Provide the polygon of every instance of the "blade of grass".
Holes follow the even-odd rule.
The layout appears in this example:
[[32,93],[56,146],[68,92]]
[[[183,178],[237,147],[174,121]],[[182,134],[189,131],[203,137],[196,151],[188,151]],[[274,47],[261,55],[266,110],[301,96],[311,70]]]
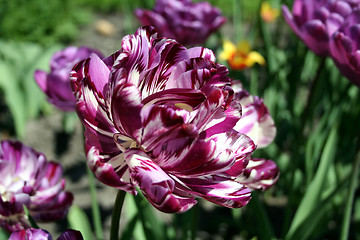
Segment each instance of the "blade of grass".
[[333,200],[335,196],[343,191],[348,184],[350,179],[346,178],[338,184],[336,188],[335,188],[322,199],[318,202],[316,209],[315,209],[309,213],[309,214],[304,220],[298,227],[294,233],[289,239],[295,239],[300,240],[305,239],[309,239],[310,234],[314,231],[320,222],[323,217],[330,211],[327,211],[328,209],[332,204]]
[[355,160],[353,163],[353,167],[351,176],[351,180],[350,185],[348,189],[348,193],[343,219],[343,223],[340,238],[341,240],[345,240],[348,239],[350,226],[351,215],[354,199],[356,189],[358,182],[360,163],[360,147],[359,149],[360,143],[360,135],[358,138],[358,151],[356,155]]
[[255,212],[254,216],[256,216],[256,221],[258,225],[257,228],[262,230],[258,232],[258,236],[260,240],[265,239],[263,240],[271,239],[275,239],[275,235],[268,215],[264,206],[260,203],[258,194],[257,192],[253,192],[252,194],[252,198],[249,204],[249,208],[250,206],[254,211]]
[[293,235],[299,227],[307,218],[313,211],[317,210],[316,207],[321,195],[327,175],[330,164],[331,165],[335,158],[336,147],[338,139],[337,136],[338,125],[336,123],[332,128],[328,138],[325,145],[323,153],[321,157],[319,166],[313,180],[309,186],[297,210],[285,239],[294,239]]
[[153,210],[149,205],[149,201],[145,200],[143,195],[139,192],[138,196],[133,196],[137,207],[139,216],[147,239],[150,240],[155,240],[164,239],[163,225],[154,214]]
[[81,232],[83,236],[84,239],[93,239],[93,234],[92,232],[90,223],[84,211],[74,204],[70,209],[67,217],[71,229],[77,230]]
[[104,239],[101,220],[100,211],[97,197],[96,186],[93,173],[86,164],[87,174],[88,176],[89,186],[91,197],[91,205],[93,221],[95,232],[95,234],[98,240],[100,240]]

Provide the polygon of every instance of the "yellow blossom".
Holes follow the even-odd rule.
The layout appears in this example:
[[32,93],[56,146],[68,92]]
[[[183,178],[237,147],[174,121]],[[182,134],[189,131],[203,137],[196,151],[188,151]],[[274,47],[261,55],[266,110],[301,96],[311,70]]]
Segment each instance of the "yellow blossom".
[[243,70],[243,69],[251,67],[256,63],[263,65],[265,64],[265,61],[261,54],[255,51],[251,51],[249,42],[247,41],[242,41],[237,44],[237,46],[234,45],[231,41],[225,40],[223,44],[223,50],[220,54],[219,58],[222,60],[226,60],[231,68],[235,70]]
[[261,5],[260,13],[262,18],[265,22],[271,22],[275,21],[277,17],[278,17],[280,13],[279,9],[275,8],[274,8],[267,2],[263,2]]

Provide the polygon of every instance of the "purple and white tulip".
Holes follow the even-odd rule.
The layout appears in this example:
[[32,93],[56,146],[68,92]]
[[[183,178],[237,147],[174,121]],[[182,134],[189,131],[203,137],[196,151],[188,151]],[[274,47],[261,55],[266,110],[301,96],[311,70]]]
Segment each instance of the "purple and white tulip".
[[151,27],[138,28],[135,34],[124,37],[122,41],[122,49],[102,61],[96,54],[77,64],[71,73],[71,82],[77,101],[76,110],[85,128],[85,147],[89,167],[100,181],[113,187],[135,194],[137,186],[149,201],[158,209],[164,212],[183,212],[189,209],[197,202],[195,198],[200,197],[222,206],[237,208],[246,205],[250,199],[251,189],[264,189],[277,182],[278,170],[272,160],[251,160],[251,155],[257,144],[241,130],[247,127],[235,127],[242,120],[240,99],[231,87],[231,79],[227,76],[228,70],[225,66],[215,63],[215,57],[212,51],[206,48],[198,47],[188,49],[171,39],[159,38],[156,31]]
[[360,87],[360,7],[357,7],[348,17],[340,29],[336,32],[335,32],[330,40],[330,48],[331,56],[341,73],[357,86]]
[[315,53],[321,56],[329,56],[329,41],[331,37],[342,25],[347,17],[352,13],[354,9],[360,6],[360,0],[354,0],[295,0],[292,7],[292,12],[285,6],[282,7],[284,18],[291,28],[302,41]]
[[88,58],[90,54],[94,53],[102,57],[102,54],[96,50],[86,47],[79,47],[71,46],[66,48],[55,53],[52,57],[50,61],[50,72],[48,73],[42,70],[36,70],[34,74],[35,79],[37,83],[40,88],[48,97],[48,101],[60,109],[64,111],[75,111],[75,99],[71,89],[69,77],[70,72],[72,68],[75,64],[81,60]]
[[62,178],[63,169],[58,163],[47,161],[44,155],[35,151],[19,142],[7,140],[1,142],[0,153],[0,191],[1,195],[0,202],[0,226],[10,232],[17,230],[24,229],[29,227],[27,217],[24,212],[23,206],[27,207],[32,217],[39,222],[47,222],[59,220],[65,216],[69,207],[71,206],[74,197],[71,193],[64,191],[65,185],[65,179]]
[[[47,230],[39,229],[29,228],[25,230],[18,230],[12,233],[10,236],[9,240],[51,240],[53,239],[49,232],[45,231]],[[70,229],[62,233],[57,240],[83,240],[82,234],[78,231]]]
[[135,15],[143,26],[150,25],[156,28],[161,36],[174,39],[184,45],[196,45],[204,43],[211,34],[216,31],[226,22],[226,18],[222,16],[221,11],[217,8],[212,6],[207,2],[202,2],[194,3],[190,0],[157,0],[153,10],[138,9],[135,11]]

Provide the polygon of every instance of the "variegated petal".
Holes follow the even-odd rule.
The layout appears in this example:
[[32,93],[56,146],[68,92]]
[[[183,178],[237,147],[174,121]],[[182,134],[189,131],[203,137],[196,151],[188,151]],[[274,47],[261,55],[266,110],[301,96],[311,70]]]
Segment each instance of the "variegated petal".
[[187,191],[192,194],[199,196],[209,201],[219,205],[231,208],[239,208],[244,206],[250,201],[251,197],[251,190],[242,184],[224,176],[213,175],[209,176],[196,178],[178,178],[188,189]]
[[276,183],[278,179],[279,175],[279,170],[274,162],[270,160],[262,159],[251,159],[248,164],[246,168],[243,172],[237,179],[237,180],[250,188],[255,189],[260,189],[264,190],[270,187]]
[[175,184],[174,180],[155,163],[151,159],[146,153],[139,149],[130,149],[125,152],[125,158],[129,167],[132,180],[142,191],[144,195],[149,201],[152,204],[158,209],[164,212],[170,213],[183,212],[192,207],[196,202],[194,198],[188,197],[178,196],[173,193]]
[[100,155],[98,149],[93,147],[88,150],[87,156],[89,168],[93,171],[95,175],[101,182],[105,184],[128,192],[136,195],[136,191],[130,180],[129,170],[127,165],[124,159],[123,154],[119,153],[113,156],[108,156],[109,159],[105,162],[102,157],[105,157]]

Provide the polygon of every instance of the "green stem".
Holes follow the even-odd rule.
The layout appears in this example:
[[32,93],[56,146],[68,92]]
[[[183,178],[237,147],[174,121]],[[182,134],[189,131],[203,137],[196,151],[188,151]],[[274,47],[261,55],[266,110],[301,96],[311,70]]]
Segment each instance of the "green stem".
[[27,216],[30,223],[31,227],[38,229],[39,229],[39,227],[36,222],[32,217],[28,209],[24,204],[23,207],[24,211]]
[[110,240],[119,240],[119,229],[121,212],[125,197],[126,192],[122,190],[119,190],[117,194],[115,202],[111,221],[110,236]]
[[97,197],[96,186],[93,173],[89,168],[90,167],[86,166],[88,176],[89,186],[91,197],[91,203],[93,220],[94,224],[95,234],[97,238],[97,239],[101,240],[104,239],[103,234],[100,211]]
[[348,195],[345,207],[345,210],[343,218],[343,222],[340,239],[343,240],[347,240],[349,235],[350,224],[351,220],[351,215],[354,198],[356,189],[358,182],[359,171],[360,165],[360,135],[358,138],[358,151],[356,155],[355,160],[353,163],[353,167],[352,172],[350,185],[348,191]]
[[236,45],[239,40],[240,42],[240,31],[241,11],[240,0],[233,0],[234,5],[233,12],[233,24],[235,36],[234,37],[235,43]]
[[325,60],[327,59],[323,57],[317,69],[316,75],[315,75],[314,79],[311,84],[309,94],[306,103],[305,107],[302,113],[300,127],[299,129],[304,133],[304,129],[306,124],[307,119],[308,119],[311,108],[313,106],[314,98],[316,91],[318,88],[321,72],[325,65]]

